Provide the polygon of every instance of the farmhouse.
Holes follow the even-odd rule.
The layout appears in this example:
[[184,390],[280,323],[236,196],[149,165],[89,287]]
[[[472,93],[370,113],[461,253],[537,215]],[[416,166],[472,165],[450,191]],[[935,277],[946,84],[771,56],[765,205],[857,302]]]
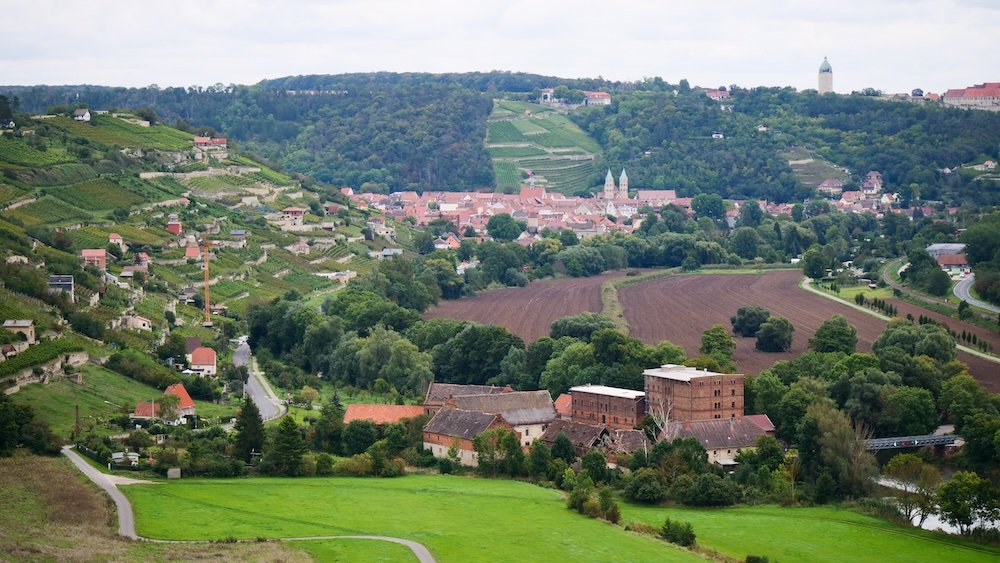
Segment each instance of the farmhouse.
[[721,89],[713,89],[711,90],[705,90],[706,96],[713,100],[717,101],[730,98],[730,94],[727,90]]
[[124,252],[127,248],[121,235],[117,233],[110,233],[108,236],[108,241],[110,245],[116,246]]
[[612,101],[610,93],[599,91],[583,91],[584,99],[584,105],[589,106],[601,106],[610,105]]
[[441,383],[432,382],[429,386],[423,405],[425,414],[433,414],[443,407],[447,401],[452,398],[467,395],[479,395],[490,394],[509,393],[513,391],[510,386],[500,387],[484,385],[468,385]]
[[212,376],[216,375],[216,364],[217,356],[214,349],[206,347],[198,347],[191,352],[190,369],[194,371],[199,372],[204,376]]
[[392,424],[405,419],[415,418],[424,414],[423,406],[415,405],[360,404],[349,404],[346,408],[343,421],[345,425],[356,420],[368,420],[378,425]]
[[9,332],[23,334],[27,343],[34,343],[36,339],[36,334],[34,320],[29,319],[25,320],[21,319],[16,319],[12,320],[5,320],[2,327]]
[[170,394],[178,397],[179,401],[177,409],[177,414],[178,418],[195,415],[196,409],[196,405],[182,383],[177,383],[167,387],[164,394]]
[[673,440],[677,438],[692,437],[698,440],[707,451],[709,461],[724,467],[736,466],[735,456],[741,451],[754,451],[757,439],[768,434],[767,427],[773,429],[773,425],[767,415],[760,415],[764,418],[759,425],[756,418],[740,417],[716,420],[683,421],[668,423],[663,439]]
[[565,434],[570,440],[574,447],[577,457],[582,457],[589,450],[610,442],[610,436],[606,425],[592,425],[563,420],[555,420],[550,424],[540,439],[551,448],[560,433]]
[[839,179],[826,179],[821,182],[816,190],[826,195],[835,197],[841,195],[843,192],[844,182]]
[[80,108],[75,110],[73,114],[73,119],[77,121],[86,122],[91,122],[91,114],[88,109],[84,108]]
[[281,220],[293,226],[302,225],[305,212],[305,209],[296,207],[287,207],[281,211]]
[[81,256],[85,266],[90,265],[94,266],[101,270],[105,270],[107,263],[107,254],[106,250],[102,248],[103,249],[85,249],[81,250]]
[[166,230],[171,233],[175,235],[180,235],[182,228],[182,223],[177,220],[170,220],[166,225]]
[[457,409],[452,407],[446,407],[439,410],[423,429],[423,444],[425,449],[429,449],[436,458],[448,458],[448,450],[453,447],[457,449],[459,462],[465,465],[474,467],[478,465],[477,455],[474,450],[472,442],[476,435],[493,428],[505,428],[513,432],[511,425],[506,422],[501,415]]
[[647,412],[653,416],[669,420],[686,421],[742,417],[744,413],[744,374],[722,374],[681,365],[667,364],[657,368],[643,371],[646,394]]
[[624,429],[632,429],[640,422],[645,415],[645,393],[641,391],[587,384],[583,386],[577,386],[570,389],[572,400],[572,420],[589,424],[606,424],[609,428]]
[[522,446],[529,446],[534,439],[540,437],[551,422],[556,419],[556,414],[549,391],[541,390],[539,391],[517,391],[506,393],[455,396],[446,403],[461,410],[476,411],[492,414],[499,414],[521,437]]

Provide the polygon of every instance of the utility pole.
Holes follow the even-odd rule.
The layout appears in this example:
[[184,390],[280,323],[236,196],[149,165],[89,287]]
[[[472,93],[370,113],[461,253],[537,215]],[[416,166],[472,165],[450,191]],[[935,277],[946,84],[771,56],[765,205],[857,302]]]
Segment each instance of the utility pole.
[[213,244],[210,240],[202,239],[201,249],[203,261],[204,281],[204,318],[203,327],[212,327],[213,325],[210,316],[210,288],[209,281],[210,277],[209,262],[209,250]]

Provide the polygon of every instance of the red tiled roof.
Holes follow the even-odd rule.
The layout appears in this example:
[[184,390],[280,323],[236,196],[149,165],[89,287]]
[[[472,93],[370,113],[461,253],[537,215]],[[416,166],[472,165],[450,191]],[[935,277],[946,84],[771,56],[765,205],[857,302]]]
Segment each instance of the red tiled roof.
[[185,248],[185,258],[196,258],[200,256],[200,249],[196,246],[189,246]]
[[355,420],[369,420],[377,424],[389,424],[397,422],[404,418],[413,418],[424,414],[424,408],[419,405],[398,405],[376,404],[349,404],[346,408],[344,419],[345,425]]
[[937,261],[940,266],[962,266],[969,265],[965,255],[961,254],[943,254],[938,257]]
[[95,258],[100,257],[102,258],[106,256],[106,249],[84,249],[80,251],[83,258]]
[[771,433],[775,431],[775,425],[766,414],[758,414],[756,415],[746,415],[744,418],[752,422],[765,431]]
[[207,347],[200,347],[193,350],[191,362],[192,365],[214,365],[216,361],[216,354],[215,350]]
[[159,405],[151,402],[137,403],[133,416],[145,418],[154,418],[158,416],[159,409]]
[[194,402],[191,398],[183,384],[177,383],[167,387],[164,394],[169,394],[177,396],[179,399],[178,409],[194,408],[196,406]]

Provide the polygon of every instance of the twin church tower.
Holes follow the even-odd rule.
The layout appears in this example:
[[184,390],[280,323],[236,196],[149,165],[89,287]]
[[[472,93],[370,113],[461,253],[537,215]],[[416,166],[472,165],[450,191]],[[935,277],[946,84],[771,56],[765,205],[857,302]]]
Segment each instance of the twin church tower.
[[628,199],[629,195],[628,178],[623,167],[619,180],[619,184],[617,188],[610,169],[608,169],[603,190],[603,198],[608,200],[615,199]]

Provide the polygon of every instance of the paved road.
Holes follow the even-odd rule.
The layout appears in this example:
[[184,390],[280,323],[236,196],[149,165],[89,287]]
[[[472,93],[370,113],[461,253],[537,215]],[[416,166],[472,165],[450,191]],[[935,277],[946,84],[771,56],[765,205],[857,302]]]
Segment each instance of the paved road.
[[280,417],[284,414],[285,408],[281,403],[261,374],[256,368],[256,364],[251,358],[251,350],[245,339],[233,353],[233,363],[234,367],[247,366],[250,373],[248,380],[245,386],[245,391],[253,400],[265,421]]
[[1000,314],[1000,307],[988,303],[975,298],[971,296],[970,290],[975,280],[972,273],[968,277],[960,281],[954,288],[954,294],[959,298],[967,302],[971,305],[996,313]]
[[116,504],[119,524],[119,535],[133,539],[140,539],[135,531],[133,514],[131,506],[127,499],[117,488],[110,478],[92,466],[69,446],[63,446],[62,453],[66,456],[92,481],[107,493]]
[[889,261],[882,271],[882,278],[884,282],[892,288],[907,294],[917,299],[945,306],[957,310],[957,306],[943,299],[939,299],[925,294],[916,294],[908,288],[893,280],[889,273],[889,268],[895,265],[895,261]]
[[[114,500],[117,509],[119,525],[119,535],[135,540],[139,540],[168,543],[208,543],[208,541],[158,540],[141,537],[136,534],[133,511],[129,501],[118,489],[115,483],[116,477],[107,475],[99,471],[91,465],[69,446],[62,447],[62,453],[93,482],[106,492]],[[363,539],[396,543],[408,547],[421,563],[435,563],[435,559],[429,550],[422,544],[401,538],[382,536],[353,535],[355,536],[315,536],[295,538],[275,538],[281,541],[314,541],[344,539]],[[126,479],[126,482],[138,483],[142,481]]]

